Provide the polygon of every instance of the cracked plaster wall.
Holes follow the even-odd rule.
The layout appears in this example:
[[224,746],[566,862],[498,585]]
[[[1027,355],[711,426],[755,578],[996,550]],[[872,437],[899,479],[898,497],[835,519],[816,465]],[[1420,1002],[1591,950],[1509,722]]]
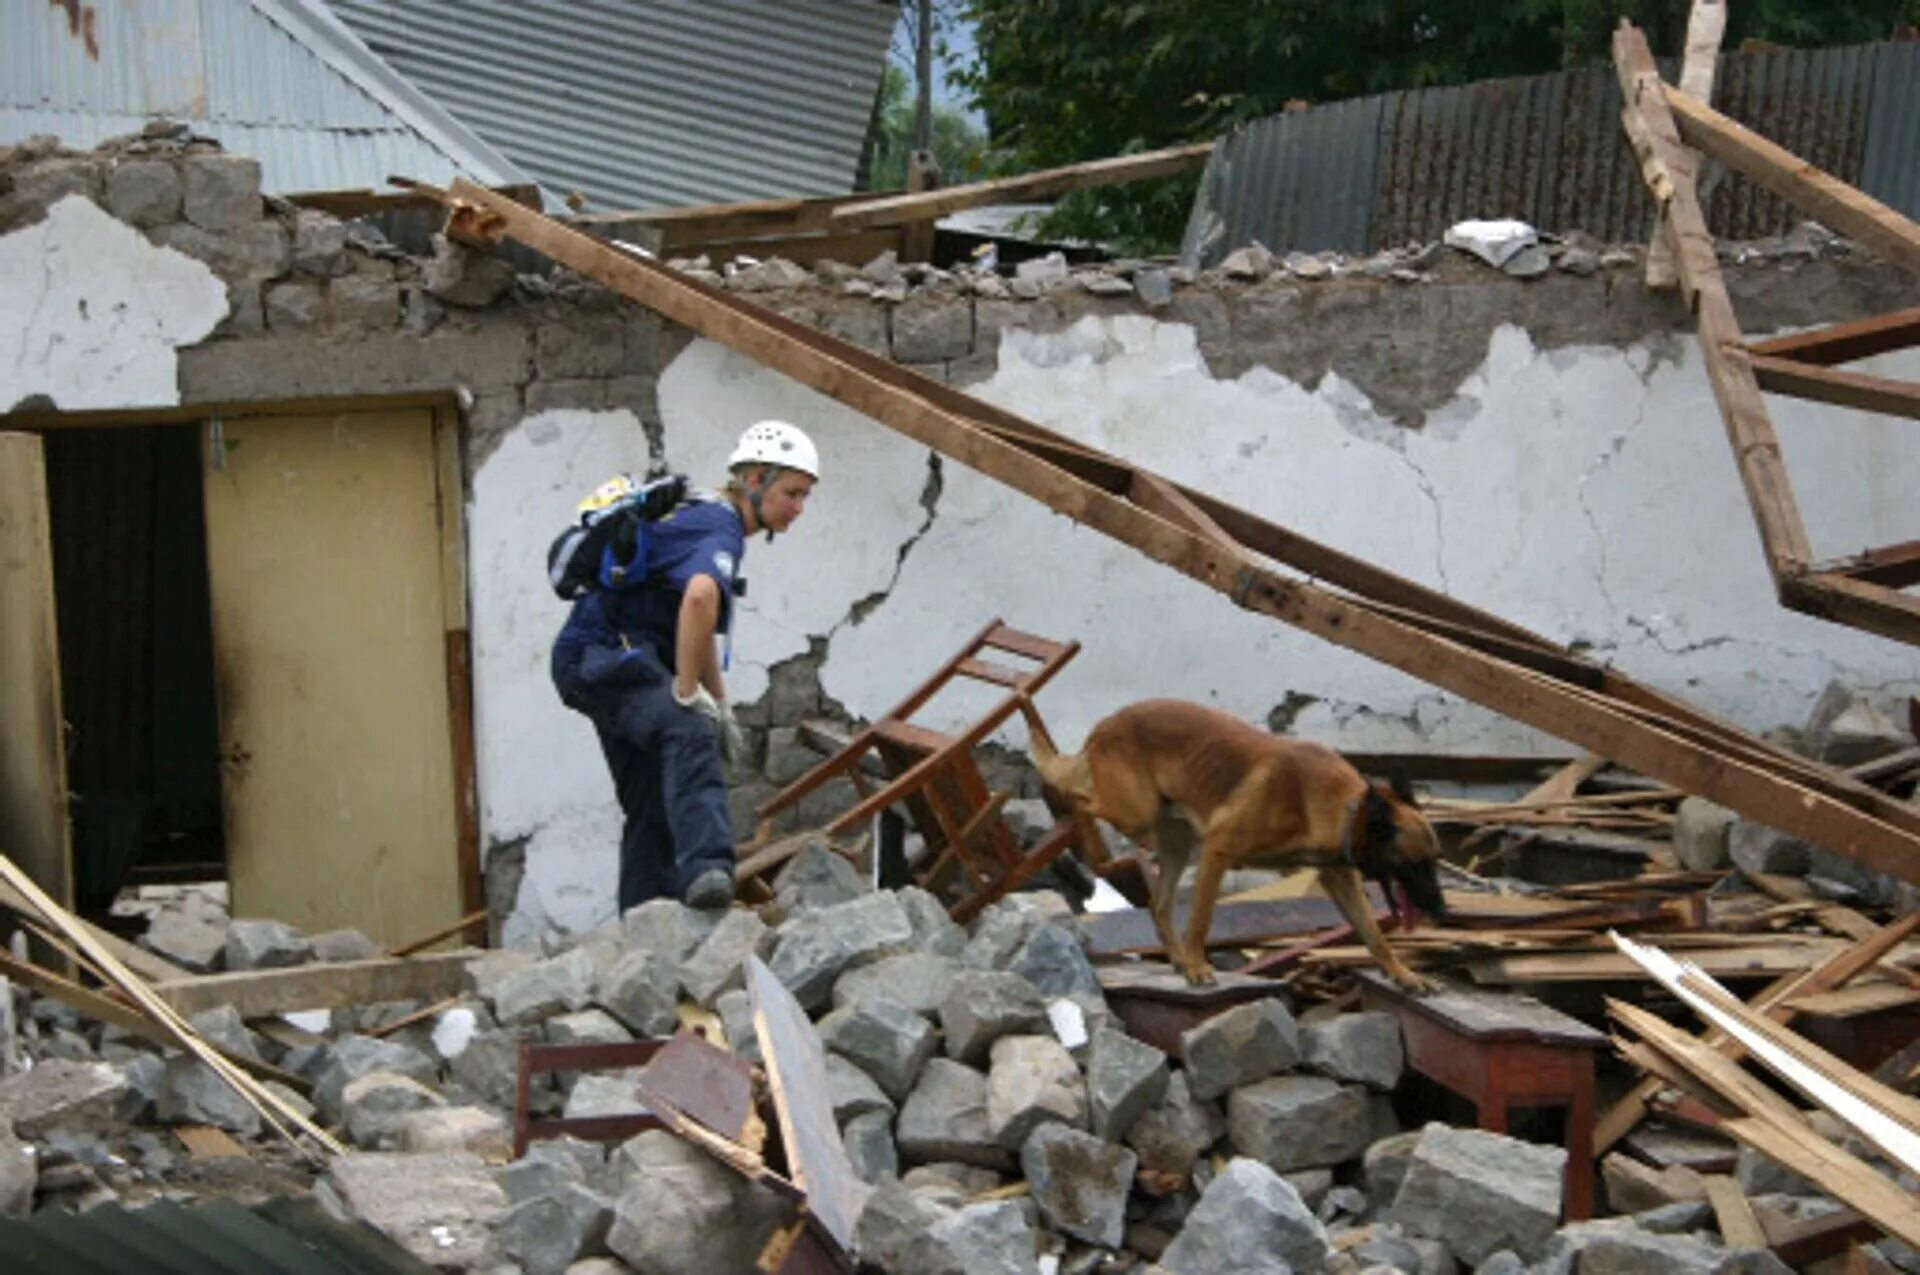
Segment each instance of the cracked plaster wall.
[[73,410],[139,405],[164,407],[181,401],[177,375],[178,350],[204,338],[228,313],[226,287],[204,263],[155,244],[84,197],[69,195],[50,205],[43,220],[0,236],[0,410],[35,404]]

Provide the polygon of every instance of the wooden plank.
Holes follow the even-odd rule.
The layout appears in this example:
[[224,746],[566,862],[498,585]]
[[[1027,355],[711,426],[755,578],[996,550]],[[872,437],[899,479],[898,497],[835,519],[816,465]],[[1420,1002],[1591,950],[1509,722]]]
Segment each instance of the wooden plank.
[[[1720,0],[1694,0],[1689,16],[1680,80],[1681,89],[1701,101],[1710,101],[1719,47],[1724,33],[1727,5]],[[1645,276],[1649,288],[1672,288],[1678,281],[1671,238],[1663,225],[1657,227],[1649,243]],[[1697,164],[1692,174],[1697,183]]]
[[[297,206],[325,212],[342,219],[361,218],[394,211],[439,207],[440,201],[430,190],[379,191],[363,188],[350,189],[300,192],[287,195],[286,199]],[[497,192],[537,211],[543,206],[538,186],[519,184],[492,187]]]
[[154,990],[178,1013],[189,1016],[211,1008],[232,1004],[244,1018],[312,1009],[326,1009],[402,1000],[438,1000],[463,991],[466,967],[481,952],[465,949],[454,952],[410,957],[308,965],[282,969],[226,973],[155,985]]
[[[970,415],[944,409],[941,403],[975,401],[833,338],[646,261],[636,259],[464,183],[455,184],[456,199],[483,203],[515,239],[653,309],[877,420],[1233,598],[1242,605],[1374,658],[1679,788],[1711,798],[1754,820],[1810,840],[1875,869],[1920,881],[1920,813],[1853,781],[1841,779],[1700,715],[1681,718],[1667,712],[1670,699],[1610,674],[1603,692],[1572,686],[1394,620],[1318,586],[1259,569],[1225,572],[1216,545],[1056,468],[1042,465]],[[1230,535],[1240,532],[1218,512],[1225,504],[1195,499]]]
[[1920,1209],[1914,1208],[1914,1197],[1859,1159],[1805,1131],[1794,1132],[1763,1119],[1749,1117],[1723,1121],[1720,1127],[1724,1132],[1811,1181],[1908,1245],[1920,1245]]
[[[1775,581],[1789,578],[1813,558],[1786,472],[1778,440],[1744,352],[1728,347],[1741,345],[1742,337],[1721,277],[1711,238],[1688,172],[1676,176],[1673,196],[1666,206],[1668,223],[1677,243],[1676,261],[1681,279],[1694,301],[1700,345]],[[1614,32],[1614,59],[1628,111],[1640,113],[1648,143],[1669,169],[1685,169],[1684,151],[1656,66],[1642,33],[1625,23]]]
[[1798,1015],[1845,1019],[1920,1004],[1920,989],[1897,983],[1867,983],[1830,991],[1797,995],[1785,1003]]
[[[175,1036],[125,1000],[103,994],[33,964],[16,960],[0,950],[0,974],[40,994],[57,999],[95,1020],[118,1027],[143,1039],[169,1047],[176,1046]],[[230,1062],[258,1078],[275,1080],[302,1094],[310,1093],[313,1085],[303,1077],[255,1058],[233,1053],[217,1045],[212,1045]]]
[[208,1125],[181,1125],[174,1128],[174,1134],[189,1153],[190,1159],[197,1162],[213,1159],[246,1157],[250,1152],[222,1129]]
[[1778,357],[1752,354],[1751,361],[1757,381],[1763,390],[1813,401],[1920,420],[1920,386],[1908,381],[1816,366]]
[[1725,1246],[1730,1249],[1770,1248],[1766,1233],[1759,1223],[1745,1194],[1735,1179],[1722,1173],[1703,1177],[1708,1200],[1714,1210],[1719,1231]]
[[1822,170],[1716,110],[1698,97],[1668,86],[1663,94],[1682,140],[1782,198],[1835,231],[1856,240],[1911,276],[1920,277],[1920,226],[1901,213]]
[[672,244],[663,254],[678,258],[705,255],[711,262],[721,263],[743,256],[764,260],[780,257],[805,267],[811,267],[824,259],[861,265],[890,250],[900,253],[903,234],[897,227],[847,233],[792,235],[720,239],[698,238]]
[[1920,344],[1920,306],[1886,314],[1827,326],[1792,335],[1749,344],[1750,351],[1757,356],[1771,356],[1825,366],[1842,364],[1884,353],[1905,349]]
[[1780,588],[1780,599],[1795,610],[1910,644],[1920,645],[1920,599],[1896,589],[1837,573],[1810,573],[1782,581]]
[[[1527,954],[1472,961],[1467,967],[1477,981],[1490,984],[1539,982],[1642,981],[1649,977],[1627,957],[1606,952]],[[1836,946],[1832,941],[1823,940],[1699,950],[1690,957],[1707,972],[1719,978],[1765,978],[1807,969],[1834,951]],[[1920,947],[1909,945],[1896,955],[1903,962],[1920,957]]]
[[923,194],[906,194],[851,204],[835,210],[829,220],[838,228],[853,229],[935,219],[966,208],[1046,199],[1078,190],[1176,175],[1204,168],[1215,144],[1205,142],[1075,164],[1011,177],[951,187]]
[[54,574],[43,444],[35,434],[0,433],[0,703],[6,706],[0,714],[0,850],[10,855],[62,906],[71,906],[74,896],[67,800],[68,796]]
[[[77,922],[95,942],[111,953],[123,964],[150,981],[159,982],[193,977],[191,972],[92,923],[76,918]],[[27,900],[0,880],[0,904],[28,916],[37,915]]]
[[854,1225],[865,1193],[848,1158],[828,1099],[825,1054],[805,1011],[759,958],[749,957],[746,976],[754,1010],[754,1022],[793,1180],[807,1193],[807,1207],[841,1249],[852,1252]]
[[1713,1092],[1715,1096],[1743,1112],[1759,1115],[1777,1124],[1811,1134],[1804,1113],[1733,1060],[1641,1007],[1608,997],[1607,1012]]
[[[1828,561],[1820,564],[1819,573],[1844,575],[1857,580],[1894,589],[1904,589],[1920,583],[1920,539],[1865,552],[1849,558]],[[1869,772],[1856,774],[1861,778],[1870,778]],[[1862,768],[1852,768],[1858,773]]]

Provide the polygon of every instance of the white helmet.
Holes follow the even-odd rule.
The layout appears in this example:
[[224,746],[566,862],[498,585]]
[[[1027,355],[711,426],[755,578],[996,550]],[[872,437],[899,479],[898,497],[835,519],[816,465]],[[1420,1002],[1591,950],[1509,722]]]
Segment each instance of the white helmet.
[[812,441],[797,427],[781,420],[769,419],[754,423],[744,431],[726,465],[730,471],[744,465],[762,464],[798,470],[816,479],[820,477],[818,452]]

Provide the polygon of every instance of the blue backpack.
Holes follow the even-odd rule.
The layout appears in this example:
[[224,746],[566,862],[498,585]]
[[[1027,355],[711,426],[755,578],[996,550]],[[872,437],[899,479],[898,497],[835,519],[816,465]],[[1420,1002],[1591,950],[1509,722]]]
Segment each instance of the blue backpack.
[[685,475],[672,474],[640,484],[623,475],[609,481],[580,503],[578,520],[564,529],[551,545],[548,554],[548,580],[558,597],[569,602],[596,588],[618,589],[643,584],[647,577],[648,525],[676,508],[684,500],[689,483]]

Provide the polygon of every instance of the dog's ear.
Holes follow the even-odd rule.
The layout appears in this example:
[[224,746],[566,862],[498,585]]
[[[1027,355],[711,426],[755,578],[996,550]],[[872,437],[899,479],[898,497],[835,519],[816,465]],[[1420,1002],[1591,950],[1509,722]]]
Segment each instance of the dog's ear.
[[1387,779],[1388,790],[1399,800],[1410,805],[1417,804],[1415,794],[1406,771],[1397,768],[1389,772]]

